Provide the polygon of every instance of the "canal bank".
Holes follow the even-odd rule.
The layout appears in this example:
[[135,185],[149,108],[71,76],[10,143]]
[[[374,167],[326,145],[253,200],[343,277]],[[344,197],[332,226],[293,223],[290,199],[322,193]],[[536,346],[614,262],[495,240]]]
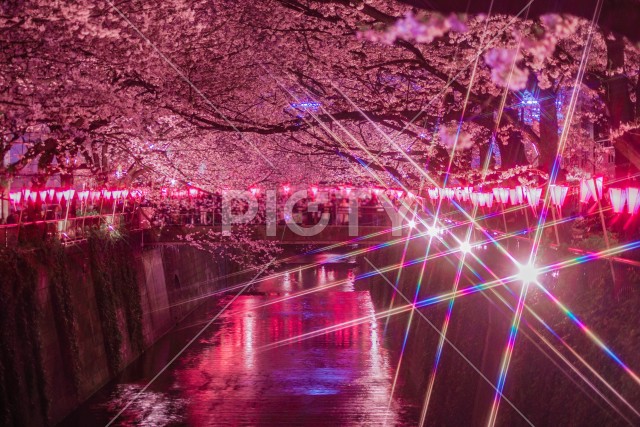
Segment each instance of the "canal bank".
[[124,239],[113,239],[107,236],[95,236],[91,239],[65,247],[48,245],[4,250],[2,260],[2,313],[0,317],[2,353],[0,360],[0,401],[2,425],[31,426],[54,425],[102,387],[201,304],[202,298],[241,281],[240,277],[228,276],[237,269],[232,263],[186,245],[176,246],[141,247],[140,235],[133,234]]

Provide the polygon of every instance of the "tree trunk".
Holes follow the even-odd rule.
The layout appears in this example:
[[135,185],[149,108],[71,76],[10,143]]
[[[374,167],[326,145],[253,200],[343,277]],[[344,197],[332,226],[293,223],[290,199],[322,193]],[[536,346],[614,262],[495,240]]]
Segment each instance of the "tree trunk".
[[607,91],[608,105],[612,129],[615,130],[619,129],[621,124],[632,120],[633,110],[629,93],[629,81],[624,72],[625,59],[624,55],[625,47],[624,39],[617,37],[605,37],[607,52]]
[[528,162],[525,151],[525,146],[522,140],[522,135],[518,132],[510,132],[506,144],[499,142],[496,144],[500,148],[502,168],[507,169],[528,164]]
[[550,173],[557,153],[559,139],[558,134],[559,129],[558,122],[558,115],[556,101],[556,92],[551,89],[540,89],[539,94],[540,118],[539,169]]
[[[607,73],[608,77],[606,88],[611,130],[614,134],[619,130],[621,125],[633,121],[633,106],[631,102],[629,90],[630,84],[628,77],[624,74],[625,56],[625,44],[623,38],[615,36],[605,36],[607,51]],[[615,151],[616,178],[626,178],[638,170],[640,155],[637,149],[638,145],[637,136],[626,133],[613,139]]]

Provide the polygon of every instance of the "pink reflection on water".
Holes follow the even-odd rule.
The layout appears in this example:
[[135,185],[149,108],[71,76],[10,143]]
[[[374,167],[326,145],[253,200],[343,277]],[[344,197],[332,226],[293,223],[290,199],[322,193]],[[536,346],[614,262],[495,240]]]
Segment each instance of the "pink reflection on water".
[[[323,266],[313,271],[298,272],[261,285],[258,290],[266,294],[240,296],[221,318],[221,324],[183,355],[169,371],[170,398],[161,393],[151,393],[140,400],[123,420],[141,422],[145,425],[168,425],[180,424],[197,425],[334,425],[347,426],[404,424],[400,402],[394,402],[389,408],[389,401],[393,371],[387,351],[382,345],[369,292],[354,291],[353,283],[264,306],[265,302],[279,298],[274,294],[290,293],[353,276],[353,272],[343,267]],[[265,345],[364,316],[372,318],[370,322],[267,350],[259,350]],[[161,418],[163,413],[168,413],[165,424],[146,421]],[[153,405],[159,405],[154,416],[144,415]]]

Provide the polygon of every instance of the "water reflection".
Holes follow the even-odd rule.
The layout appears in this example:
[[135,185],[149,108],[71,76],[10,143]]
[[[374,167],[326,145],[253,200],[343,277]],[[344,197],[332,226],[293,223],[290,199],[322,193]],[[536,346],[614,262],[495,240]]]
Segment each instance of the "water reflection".
[[[392,425],[415,424],[415,409],[405,402],[389,398],[394,367],[379,335],[380,326],[374,318],[374,309],[368,292],[354,291],[352,267],[341,264],[331,264],[287,274],[278,279],[262,282],[257,290],[264,294],[240,296],[220,318],[220,323],[203,335],[202,339],[181,356],[118,420],[119,425],[336,425],[346,426],[375,425]],[[142,361],[128,370],[118,384],[109,386],[67,420],[67,425],[87,425],[109,420],[152,377]],[[372,318],[370,322],[264,350],[266,345],[363,316]],[[351,279],[339,286],[293,298],[280,297],[347,278]],[[195,328],[181,330],[181,334],[193,336]],[[207,319],[201,314],[199,319],[190,319],[194,325]],[[211,316],[219,307],[211,307],[204,314]],[[171,334],[166,340],[179,339]]]

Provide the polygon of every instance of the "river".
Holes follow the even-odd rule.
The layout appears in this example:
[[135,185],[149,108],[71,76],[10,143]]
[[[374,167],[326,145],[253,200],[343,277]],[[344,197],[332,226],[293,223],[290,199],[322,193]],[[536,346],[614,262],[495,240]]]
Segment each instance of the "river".
[[[401,374],[392,393],[397,359],[382,334],[384,321],[374,319],[374,307],[368,291],[359,291],[354,288],[355,265],[347,262],[329,262],[306,270],[302,265],[287,265],[288,272],[275,279],[261,281],[250,294],[240,296],[172,363],[166,366],[187,344],[234,296],[230,295],[205,303],[133,363],[115,380],[104,387],[62,422],[61,426],[105,425],[118,414],[113,425],[176,426],[198,426],[209,425],[232,426],[330,425],[343,426],[384,425],[415,425],[417,418],[417,398],[403,394]],[[363,317],[363,323],[330,331],[322,329]],[[325,255],[322,261],[331,261]]]

